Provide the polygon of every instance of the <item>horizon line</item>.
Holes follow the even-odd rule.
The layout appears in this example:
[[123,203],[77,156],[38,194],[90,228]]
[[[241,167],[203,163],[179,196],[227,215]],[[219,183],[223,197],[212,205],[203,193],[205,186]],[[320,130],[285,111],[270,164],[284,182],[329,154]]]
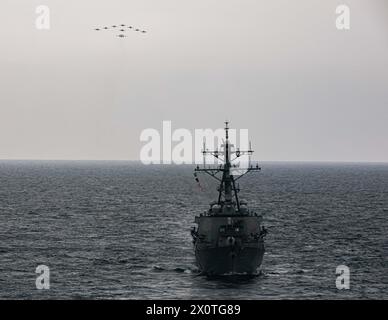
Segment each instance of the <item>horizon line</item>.
[[[388,161],[370,161],[360,160],[362,161],[356,160],[253,160],[256,162],[263,163],[267,162],[267,163],[271,162],[284,163],[337,163],[350,164],[354,163],[363,164],[363,163],[368,164],[388,164]],[[142,163],[142,161],[137,159],[59,159],[51,158],[53,159],[30,158],[0,158],[0,161],[70,161],[68,162],[75,161],[83,161],[88,162],[86,161],[106,162],[110,161],[113,162],[117,161],[118,162],[135,162]],[[153,164],[143,164],[146,165],[180,165],[182,164],[170,163],[164,163],[161,161],[157,164],[151,163]],[[184,165],[196,165],[200,163],[184,163]]]

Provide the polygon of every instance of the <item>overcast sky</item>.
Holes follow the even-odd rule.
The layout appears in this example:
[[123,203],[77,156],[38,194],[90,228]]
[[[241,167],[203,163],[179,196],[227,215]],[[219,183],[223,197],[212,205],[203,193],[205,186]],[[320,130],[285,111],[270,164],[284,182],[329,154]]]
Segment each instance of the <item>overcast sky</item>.
[[[173,129],[220,128],[227,117],[234,128],[248,128],[258,160],[321,161],[388,161],[388,2],[384,0],[194,0],[38,0],[1,0],[0,20],[0,159],[138,159],[142,144],[139,139],[142,130],[148,128],[161,129],[162,120],[171,120]],[[145,34],[129,32],[127,38],[118,38],[113,31],[96,32],[92,28],[121,23],[128,24],[147,30]],[[335,7],[345,2],[351,8],[351,30],[340,31],[335,28]],[[41,4],[49,6],[51,13],[51,30],[36,30],[35,25],[35,8]]]

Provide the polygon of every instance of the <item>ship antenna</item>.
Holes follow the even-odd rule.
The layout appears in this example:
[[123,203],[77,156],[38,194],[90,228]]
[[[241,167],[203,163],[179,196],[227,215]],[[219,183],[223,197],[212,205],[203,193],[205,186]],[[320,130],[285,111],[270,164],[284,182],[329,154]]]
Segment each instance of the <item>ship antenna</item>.
[[[225,144],[224,148],[225,156],[224,173],[222,179],[225,189],[225,202],[229,204],[230,202],[231,204],[233,196],[232,193],[232,181],[233,177],[231,177],[230,172],[230,166],[231,168],[230,160],[229,139],[229,122],[225,120]],[[239,206],[238,202],[237,200],[237,205]]]
[[228,165],[230,164],[229,149],[229,143],[228,138],[229,140],[229,122],[227,121],[225,121],[225,164]]
[[253,152],[252,150],[252,146],[251,141],[249,141],[249,145],[248,156],[248,168],[252,167],[251,166],[251,157]]
[[203,165],[205,169],[206,163],[206,139],[204,136],[203,141],[203,152],[202,150],[203,156]]
[[[251,163],[251,157],[253,153],[251,141],[249,141],[249,150],[240,150],[239,147],[236,151],[230,150],[229,133],[229,121],[225,121],[225,140],[222,145],[223,149],[219,151],[218,148],[211,150],[206,149],[206,145],[205,136],[203,139],[203,168],[199,168],[198,165],[194,172],[202,172],[207,174],[218,181],[220,184],[218,189],[219,193],[218,198],[218,203],[222,208],[222,212],[234,212],[230,209],[236,204],[237,209],[235,213],[240,213],[240,203],[238,195],[239,190],[239,186],[236,186],[236,181],[250,172],[262,169],[257,164],[254,168]],[[236,175],[237,174],[231,174],[231,162],[242,155],[249,155],[249,164],[244,173]],[[219,160],[223,161],[223,164],[215,167],[210,167],[206,168],[206,155],[211,155]],[[220,155],[222,158],[218,159]],[[230,158],[234,155],[233,159]],[[235,203],[233,200],[235,197]]]

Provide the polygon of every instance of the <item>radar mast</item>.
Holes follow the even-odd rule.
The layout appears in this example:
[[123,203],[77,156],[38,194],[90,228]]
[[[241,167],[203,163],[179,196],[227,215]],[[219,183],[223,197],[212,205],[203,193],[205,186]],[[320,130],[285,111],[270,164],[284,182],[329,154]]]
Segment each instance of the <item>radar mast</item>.
[[[235,151],[229,140],[229,122],[225,120],[225,140],[221,147],[221,151],[215,150],[208,150],[204,140],[204,146],[202,151],[203,157],[203,167],[197,166],[194,172],[205,173],[219,181],[218,193],[219,192],[217,205],[221,207],[221,212],[231,214],[231,213],[238,214],[240,213],[240,201],[238,195],[240,190],[238,186],[236,188],[236,181],[250,172],[255,171],[260,171],[261,169],[258,164],[252,165],[251,158],[253,152],[250,141],[248,150],[240,150],[238,147]],[[234,164],[232,162],[244,155],[248,155],[249,159],[247,167],[243,168]],[[212,155],[219,161],[223,163],[220,165],[206,166],[206,155]],[[239,168],[237,169],[244,172],[240,174],[232,174],[233,168]]]

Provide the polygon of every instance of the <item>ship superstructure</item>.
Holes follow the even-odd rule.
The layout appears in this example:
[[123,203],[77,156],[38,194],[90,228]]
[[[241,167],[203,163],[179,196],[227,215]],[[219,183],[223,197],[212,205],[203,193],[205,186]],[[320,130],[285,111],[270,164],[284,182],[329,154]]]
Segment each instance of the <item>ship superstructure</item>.
[[[264,238],[267,232],[261,225],[262,217],[254,211],[249,209],[246,201],[239,199],[240,189],[236,182],[245,175],[251,172],[261,170],[257,163],[252,165],[251,158],[253,151],[249,142],[249,150],[240,150],[229,142],[229,123],[225,121],[225,139],[220,150],[207,150],[205,144],[203,149],[204,163],[202,167],[198,165],[195,169],[194,175],[198,180],[197,173],[204,173],[219,181],[218,200],[210,203],[210,207],[206,212],[195,217],[195,222],[198,226],[193,228],[191,232],[193,240],[197,265],[203,274],[211,275],[246,274],[250,275],[255,274],[262,261],[264,253]],[[244,155],[248,157],[249,161],[245,169],[233,162]],[[209,155],[213,156],[222,164],[206,165],[205,158]]]

